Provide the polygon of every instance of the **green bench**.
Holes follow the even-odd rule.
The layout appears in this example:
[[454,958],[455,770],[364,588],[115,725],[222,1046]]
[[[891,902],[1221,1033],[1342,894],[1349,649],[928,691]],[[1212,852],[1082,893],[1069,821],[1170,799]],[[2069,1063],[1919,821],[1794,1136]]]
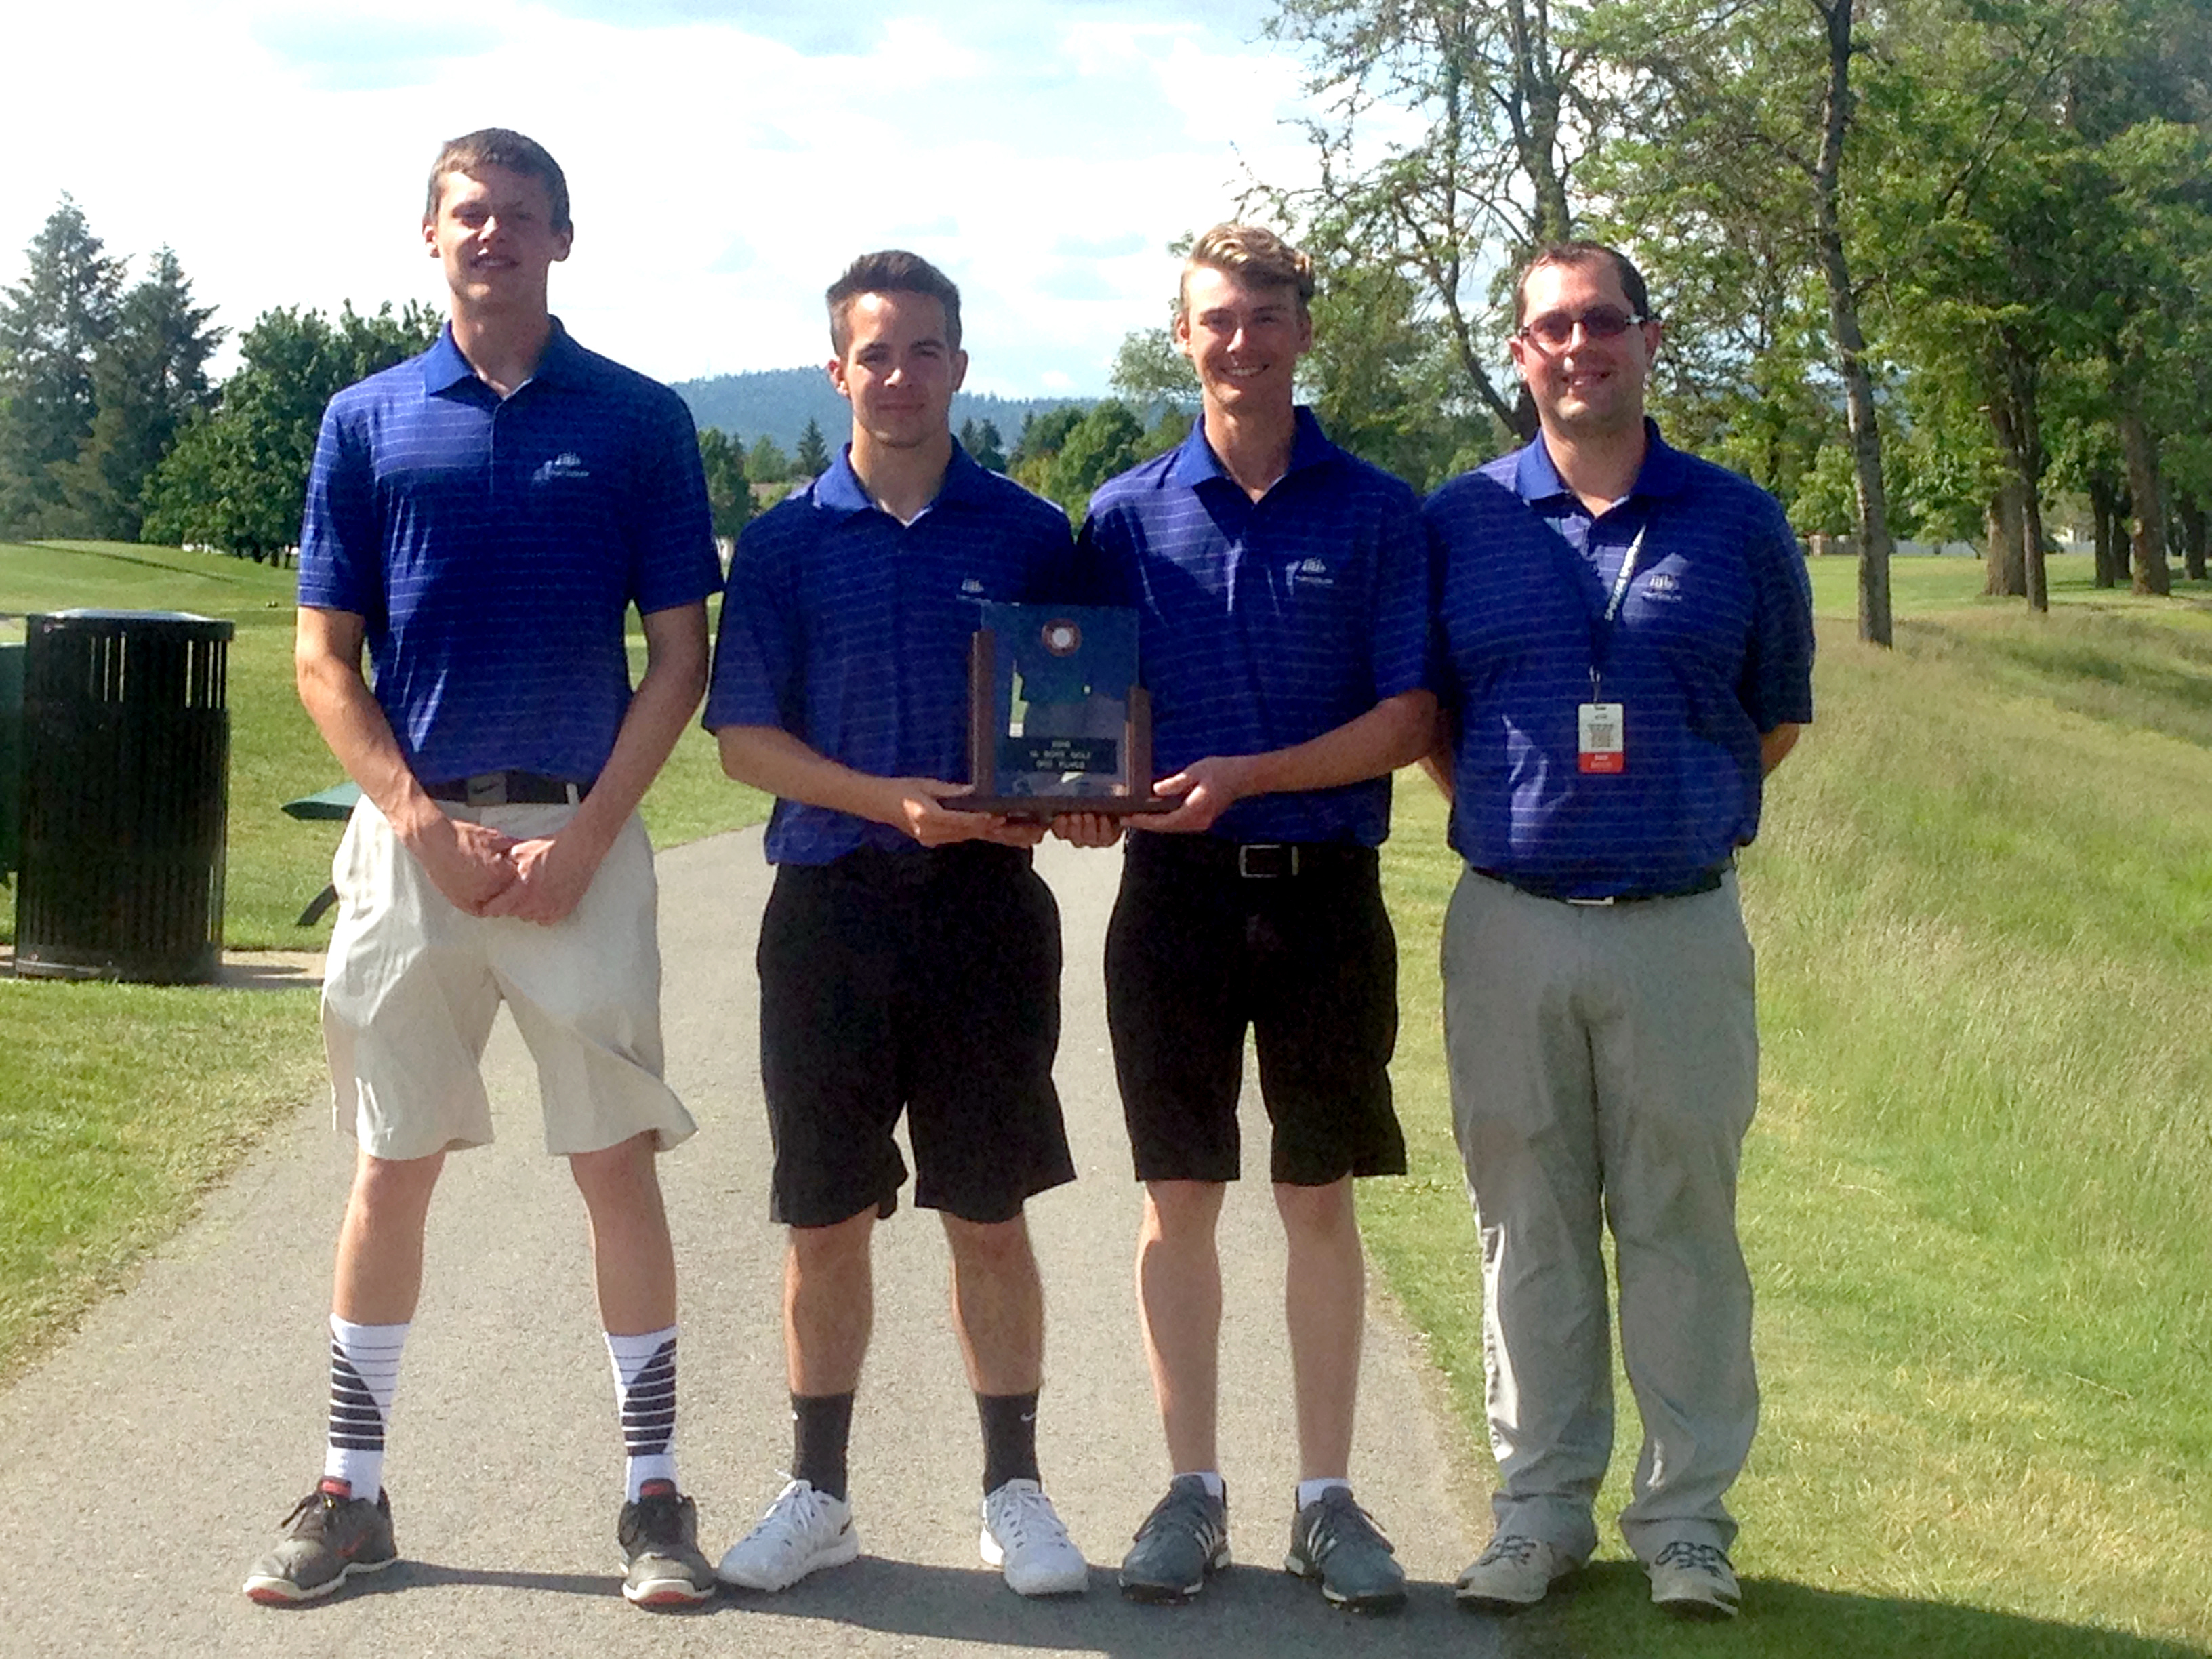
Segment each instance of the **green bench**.
[[[287,815],[299,820],[346,820],[362,796],[358,785],[348,780],[314,793],[284,803],[282,809]],[[336,886],[326,884],[296,920],[295,926],[308,927],[318,921],[337,900]]]

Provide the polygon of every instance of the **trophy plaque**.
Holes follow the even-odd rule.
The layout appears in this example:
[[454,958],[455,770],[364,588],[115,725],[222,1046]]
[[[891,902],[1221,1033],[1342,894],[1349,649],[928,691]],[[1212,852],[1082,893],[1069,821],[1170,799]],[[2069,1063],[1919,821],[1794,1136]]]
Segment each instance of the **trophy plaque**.
[[1078,812],[1119,816],[1169,811],[1176,803],[1153,796],[1148,694],[1137,683],[1137,614],[1129,608],[986,603],[970,646],[969,757],[972,793],[945,799],[945,806],[1036,821]]

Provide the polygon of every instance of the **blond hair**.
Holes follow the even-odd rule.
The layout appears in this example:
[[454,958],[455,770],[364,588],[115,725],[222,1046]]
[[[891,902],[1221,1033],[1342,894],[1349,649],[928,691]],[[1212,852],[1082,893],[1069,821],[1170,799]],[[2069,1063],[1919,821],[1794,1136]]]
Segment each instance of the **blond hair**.
[[1294,289],[1301,313],[1307,309],[1317,287],[1311,258],[1267,228],[1237,222],[1225,222],[1212,228],[1196,240],[1185,260],[1179,285],[1178,311],[1188,309],[1188,278],[1199,269],[1217,270],[1249,286]]

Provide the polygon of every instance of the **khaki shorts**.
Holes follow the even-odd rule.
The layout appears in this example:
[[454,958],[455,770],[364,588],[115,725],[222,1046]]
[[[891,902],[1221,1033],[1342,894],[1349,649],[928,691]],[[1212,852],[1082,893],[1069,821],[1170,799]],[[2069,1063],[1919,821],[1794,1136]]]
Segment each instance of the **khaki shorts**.
[[[696,1125],[663,1080],[655,878],[649,842],[635,814],[623,828],[574,913],[552,927],[514,919],[473,917],[451,905],[367,799],[356,808],[332,864],[340,903],[327,959],[320,1010],[333,1085],[334,1120],[374,1157],[401,1161],[489,1143],[495,1136],[480,1061],[499,1005],[507,1004],[538,1067],[547,1152],[564,1156],[599,1151],[650,1130],[663,1151],[690,1137]],[[521,839],[550,836],[576,811],[564,805],[444,809]]]

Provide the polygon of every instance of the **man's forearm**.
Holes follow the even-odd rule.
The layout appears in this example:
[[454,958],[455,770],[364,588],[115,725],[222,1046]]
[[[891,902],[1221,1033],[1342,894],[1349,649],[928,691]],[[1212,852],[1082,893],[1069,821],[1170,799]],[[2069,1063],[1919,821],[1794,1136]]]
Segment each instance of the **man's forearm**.
[[1386,775],[1424,757],[1435,744],[1437,703],[1432,693],[1416,690],[1385,700],[1357,718],[1304,743],[1253,757],[1251,794],[1304,792],[1334,787]]
[[776,726],[735,726],[720,728],[716,733],[724,770],[731,778],[783,799],[878,822],[899,824],[898,817],[886,817],[886,781],[859,771],[820,753],[795,735]]
[[295,683],[302,704],[338,763],[393,827],[404,844],[412,844],[429,821],[443,817],[410,767],[386,716],[367,684],[361,666],[360,621],[349,614],[301,609],[295,647]]
[[1793,749],[1802,732],[1802,726],[1793,723],[1784,723],[1759,735],[1762,777],[1771,774]]
[[647,647],[647,665],[625,712],[611,752],[591,793],[562,834],[592,843],[603,853],[619,833],[663,767],[696,709],[705,690],[707,652],[704,604],[652,613],[643,619]]

